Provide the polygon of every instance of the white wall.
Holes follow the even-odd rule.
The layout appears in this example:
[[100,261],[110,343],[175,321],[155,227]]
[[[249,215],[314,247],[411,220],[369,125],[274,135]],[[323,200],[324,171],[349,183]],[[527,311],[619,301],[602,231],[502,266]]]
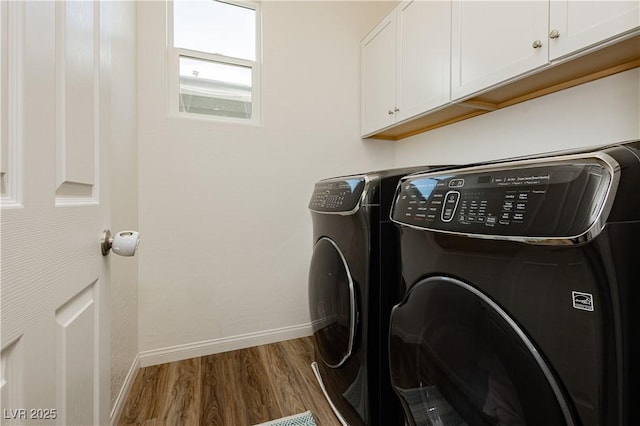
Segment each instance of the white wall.
[[311,223],[307,205],[314,182],[325,177],[393,166],[395,143],[359,139],[359,42],[391,6],[384,2],[267,2],[263,2],[263,126],[244,126],[166,117],[164,2],[138,2],[138,60],[140,229],[143,240],[140,250],[139,339],[142,355],[164,351],[167,347],[202,343],[208,346],[229,338],[243,341],[247,333],[304,332],[308,329],[307,275],[311,249]]
[[[138,161],[136,123],[136,95],[135,2],[111,2],[111,60],[112,68],[111,91],[111,172],[111,231],[115,232],[127,229],[138,229]],[[138,354],[138,256],[126,258],[110,254],[111,296],[111,406],[113,407],[121,391],[126,378]]]
[[640,138],[640,70],[635,69],[493,112],[402,140],[397,143],[395,154],[397,166],[428,164],[473,162],[543,152],[604,144]]
[[139,348],[150,364],[185,357],[193,347],[226,349],[223,343],[251,344],[256,335],[304,332],[308,323],[307,271],[311,250],[311,221],[306,207],[313,184],[320,178],[386,167],[453,162],[462,163],[640,138],[639,70],[633,70],[396,142],[359,139],[359,41],[393,6],[394,2],[263,2],[263,126],[245,126],[168,117],[166,112],[165,41],[165,2],[137,2],[139,190],[139,225],[143,238],[139,254]]

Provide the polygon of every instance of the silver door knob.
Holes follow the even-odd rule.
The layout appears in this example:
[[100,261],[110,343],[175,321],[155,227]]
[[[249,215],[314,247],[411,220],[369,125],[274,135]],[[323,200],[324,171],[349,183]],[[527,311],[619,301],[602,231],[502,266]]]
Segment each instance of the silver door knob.
[[557,29],[553,29],[549,34],[549,36],[551,39],[555,39],[559,38],[560,35],[558,30]]
[[535,40],[532,45],[533,48],[541,48],[542,46],[542,42],[539,40]]
[[139,232],[135,231],[121,231],[112,236],[110,230],[104,230],[101,241],[101,253],[106,257],[111,249],[116,254],[123,256],[133,256],[140,243]]

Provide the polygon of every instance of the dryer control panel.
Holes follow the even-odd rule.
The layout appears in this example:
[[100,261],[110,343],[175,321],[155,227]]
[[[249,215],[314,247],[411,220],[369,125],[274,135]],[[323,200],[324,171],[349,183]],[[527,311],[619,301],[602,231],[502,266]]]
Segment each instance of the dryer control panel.
[[314,189],[309,205],[309,209],[316,212],[325,213],[346,213],[355,212],[358,208],[362,199],[365,186],[366,180],[363,176],[348,177],[324,180],[316,183]]
[[614,169],[610,164],[595,158],[531,162],[527,161],[474,167],[447,172],[422,174],[403,178],[398,187],[391,215],[394,222],[425,229],[473,236],[498,237],[503,236],[541,239],[550,238],[572,238],[587,232],[602,215],[606,202],[611,195]]

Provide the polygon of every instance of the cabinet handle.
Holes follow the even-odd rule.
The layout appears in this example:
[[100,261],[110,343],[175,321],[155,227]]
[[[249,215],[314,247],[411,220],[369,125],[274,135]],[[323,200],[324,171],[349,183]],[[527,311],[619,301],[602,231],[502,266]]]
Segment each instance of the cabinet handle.
[[557,29],[553,29],[549,34],[549,36],[551,39],[555,39],[559,38],[560,35],[558,30]]
[[389,110],[388,113],[389,115],[393,115],[394,113],[394,111],[393,110]]
[[533,48],[541,48],[542,46],[542,42],[539,40],[535,40],[532,45]]
[[397,107],[395,107],[394,109],[394,113],[395,111],[396,113],[400,111],[401,110]]

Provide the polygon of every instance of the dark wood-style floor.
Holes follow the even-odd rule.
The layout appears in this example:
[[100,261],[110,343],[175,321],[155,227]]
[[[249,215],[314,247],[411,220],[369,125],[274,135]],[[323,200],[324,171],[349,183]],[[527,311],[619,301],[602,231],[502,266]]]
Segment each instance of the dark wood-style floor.
[[133,384],[119,421],[119,426],[132,425],[157,426],[196,426],[200,425],[247,426],[311,410],[319,426],[335,426],[339,425],[322,393],[311,368],[313,349],[312,337],[299,339],[154,366],[140,369]]

